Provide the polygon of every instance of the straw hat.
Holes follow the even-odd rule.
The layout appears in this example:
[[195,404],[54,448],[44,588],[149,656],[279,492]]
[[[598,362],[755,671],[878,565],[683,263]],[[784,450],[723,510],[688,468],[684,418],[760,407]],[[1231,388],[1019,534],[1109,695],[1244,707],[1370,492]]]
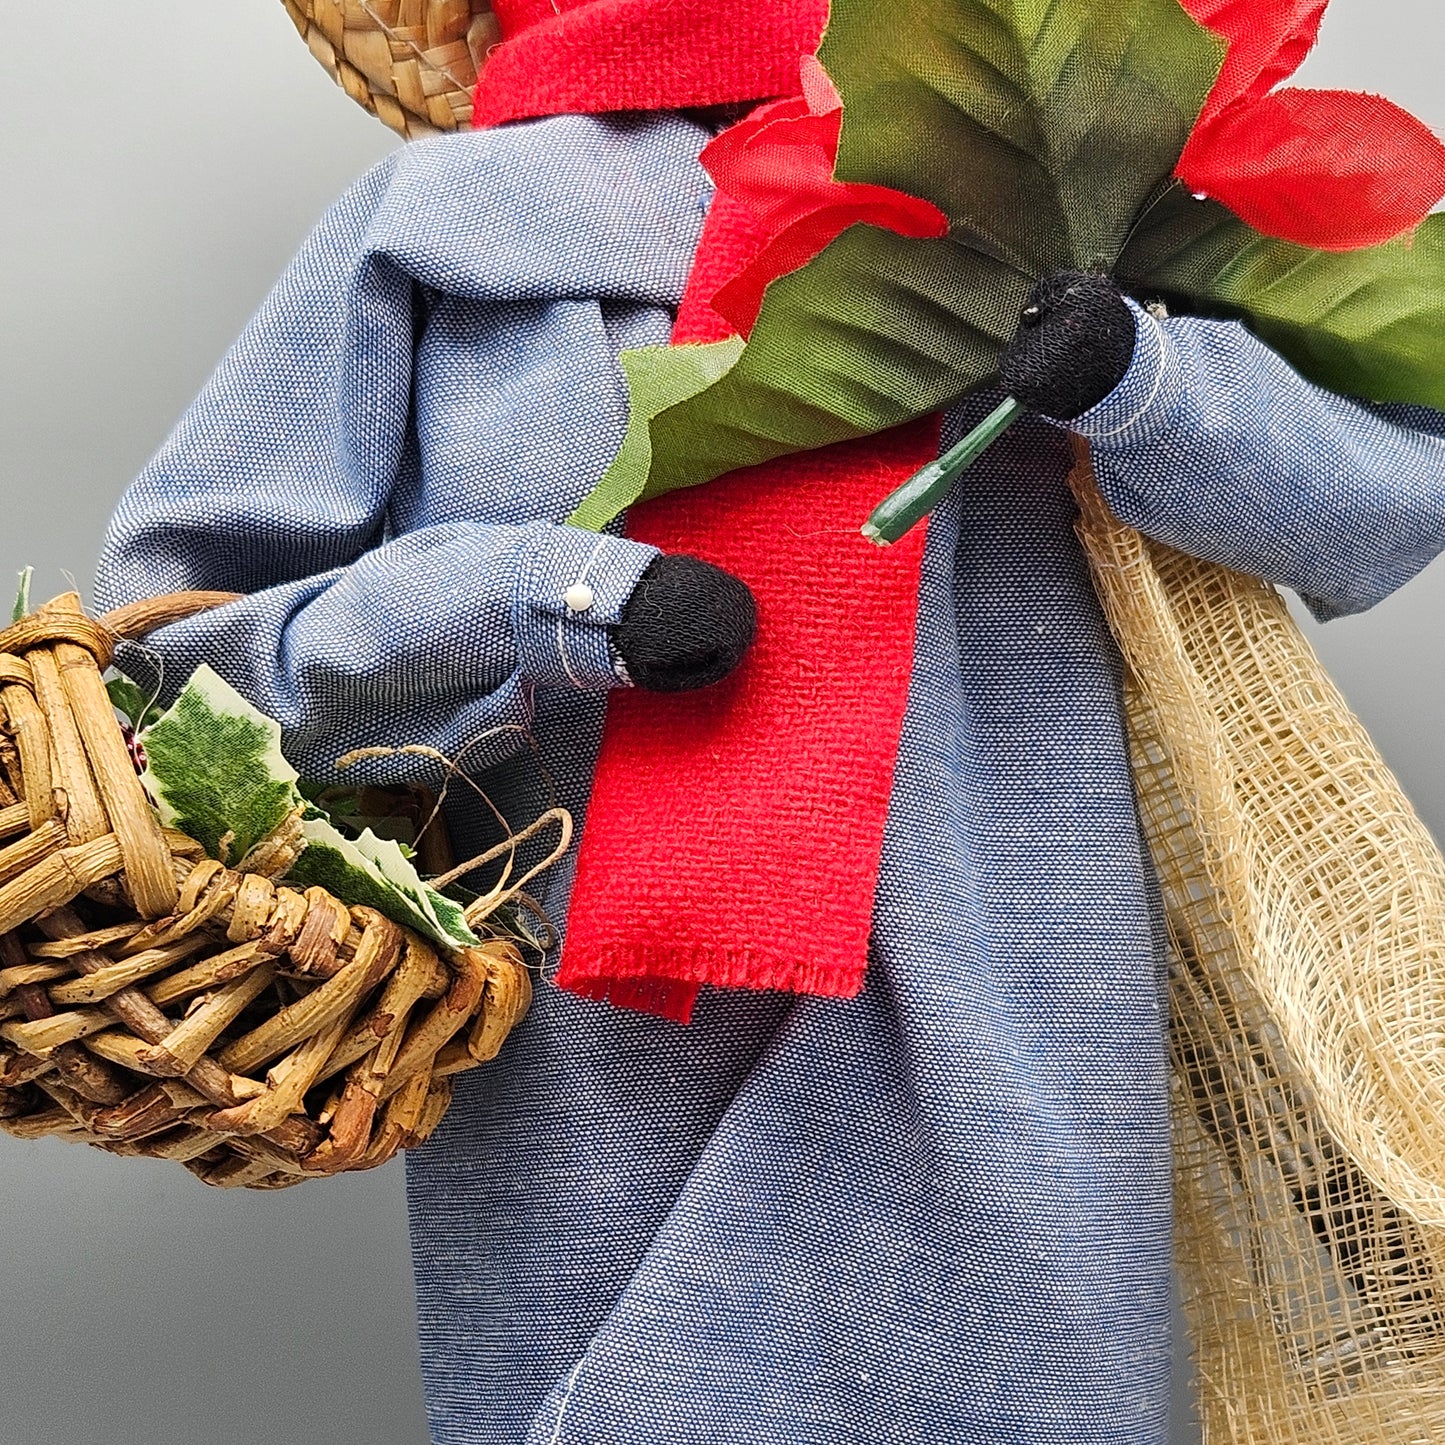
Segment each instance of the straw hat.
[[411,138],[466,127],[471,113],[471,93],[487,53],[500,39],[500,30],[488,0],[283,0],[286,10],[311,51],[348,95],[404,137]]

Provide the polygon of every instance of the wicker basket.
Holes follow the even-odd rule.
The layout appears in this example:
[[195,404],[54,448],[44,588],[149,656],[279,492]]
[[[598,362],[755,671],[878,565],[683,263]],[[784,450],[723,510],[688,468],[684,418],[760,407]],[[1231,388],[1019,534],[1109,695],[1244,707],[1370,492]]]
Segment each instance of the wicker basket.
[[287,11],[314,56],[349,96],[405,137],[411,138],[466,127],[471,113],[471,93],[488,50],[500,40],[500,31],[487,0],[283,0]]
[[446,955],[370,908],[346,906],[320,887],[298,892],[257,873],[237,873],[206,857],[193,839],[162,828],[142,788],[101,677],[115,642],[229,599],[219,594],[187,594],[90,620],[70,593],[0,633],[0,1086],[0,1128],[20,1138],[59,1137],[118,1153],[174,1159],[211,1185],[280,1188],[313,1176],[373,1167],[428,1137],[449,1104],[452,1075],[493,1057],[530,1002],[530,981],[515,947],[501,940]]

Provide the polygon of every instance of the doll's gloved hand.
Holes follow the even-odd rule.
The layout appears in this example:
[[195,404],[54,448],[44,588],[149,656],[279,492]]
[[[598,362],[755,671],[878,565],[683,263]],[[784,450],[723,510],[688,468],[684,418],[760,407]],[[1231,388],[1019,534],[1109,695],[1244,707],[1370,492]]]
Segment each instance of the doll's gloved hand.
[[624,607],[613,640],[635,686],[654,692],[680,692],[705,687],[726,677],[738,665],[754,638],[757,626],[754,599],[746,584],[722,569],[688,555],[666,554],[657,557],[642,575]]
[[1135,316],[1112,279],[1100,274],[1064,270],[1040,282],[1030,296],[1017,332],[1002,359],[1002,383],[1009,393],[1031,409],[1061,422],[1074,419],[1105,398],[1121,382],[1133,358],[1136,336]]

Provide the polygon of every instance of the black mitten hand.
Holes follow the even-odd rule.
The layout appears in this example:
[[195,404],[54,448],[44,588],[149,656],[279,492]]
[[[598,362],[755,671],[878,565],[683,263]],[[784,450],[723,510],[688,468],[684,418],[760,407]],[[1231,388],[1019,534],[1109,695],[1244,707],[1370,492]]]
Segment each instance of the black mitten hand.
[[664,554],[656,558],[642,575],[624,607],[615,635],[616,645],[634,685],[654,692],[679,692],[700,688],[724,679],[738,664],[755,637],[756,617],[753,595],[743,582],[722,569],[687,555]]
[[1111,278],[1098,273],[1062,271],[1037,284],[1022,315],[1019,327],[1002,360],[1002,383],[1009,393],[1034,411],[1062,422],[1075,418],[1105,398],[1123,378],[1133,357],[1136,337],[1136,318]]

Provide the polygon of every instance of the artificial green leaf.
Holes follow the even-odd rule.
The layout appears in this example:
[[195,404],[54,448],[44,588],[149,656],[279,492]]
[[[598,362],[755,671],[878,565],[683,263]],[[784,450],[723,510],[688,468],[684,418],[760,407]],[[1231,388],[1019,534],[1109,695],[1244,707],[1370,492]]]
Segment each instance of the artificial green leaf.
[[209,856],[234,865],[303,803],[296,785],[297,775],[280,751],[280,725],[254,707],[205,664],[196,669],[171,708],[147,732],[145,742],[148,764],[144,779],[165,823],[185,833],[202,845]]
[[569,520],[575,526],[597,530],[641,497],[652,463],[651,421],[660,413],[695,396],[718,380],[731,368],[745,344],[739,336],[715,344],[641,348],[622,352],[620,360],[629,386],[631,407],[627,432],[615,460],[596,489],[586,498]]
[[152,699],[131,681],[121,676],[106,681],[106,689],[113,706],[127,718],[131,726],[138,732],[150,726],[160,715],[159,709],[154,706]]
[[18,575],[17,595],[12,610],[12,623],[18,623],[30,612],[30,597],[34,568],[27,565]]
[[447,949],[473,946],[480,940],[466,923],[462,907],[425,884],[396,841],[378,838],[368,829],[355,840],[346,839],[320,811],[309,808],[301,823],[306,846],[288,877],[295,882],[324,888],[349,904],[372,907],[394,921],[409,927]]
[[845,101],[836,175],[842,180],[866,180],[930,199],[948,214],[955,237],[1040,279],[1064,267],[1110,269],[1139,211],[1172,172],[1222,64],[1225,46],[1173,0],[893,0],[835,0],[819,57]]
[[862,223],[848,228],[805,267],[772,281],[747,344],[716,380],[698,390],[698,350],[726,361],[726,352],[704,348],[655,348],[623,356],[634,396],[628,437],[605,478],[572,520],[599,527],[632,499],[651,497],[787,454],[871,434],[953,404],[992,377],[1033,282],[1062,267],[1107,267],[1115,261],[1144,203],[1164,186],[1218,71],[1223,46],[1171,0],[925,0],[835,0],[820,57],[844,99],[838,178],[893,187],[936,203],[953,226],[948,240],[914,240]]
[[[687,401],[657,413],[649,424],[651,466],[643,447],[620,452],[602,486],[649,498],[786,454],[882,431],[950,404],[984,382],[996,369],[1001,348],[1013,333],[1031,278],[950,240],[916,241],[864,224],[843,231],[809,266],[770,285],[758,325],[733,366],[718,381]],[[673,348],[657,348],[649,363],[660,371],[670,366]]]
[[1344,252],[1317,251],[1261,235],[1216,202],[1197,202],[1179,187],[1148,211],[1120,262],[1119,281],[1141,296],[1159,296],[1184,311],[1238,317],[1312,381],[1335,391],[1371,400],[1411,402],[1445,410],[1445,371],[1439,355],[1445,332],[1445,215],[1432,215],[1412,234],[1374,247]]

